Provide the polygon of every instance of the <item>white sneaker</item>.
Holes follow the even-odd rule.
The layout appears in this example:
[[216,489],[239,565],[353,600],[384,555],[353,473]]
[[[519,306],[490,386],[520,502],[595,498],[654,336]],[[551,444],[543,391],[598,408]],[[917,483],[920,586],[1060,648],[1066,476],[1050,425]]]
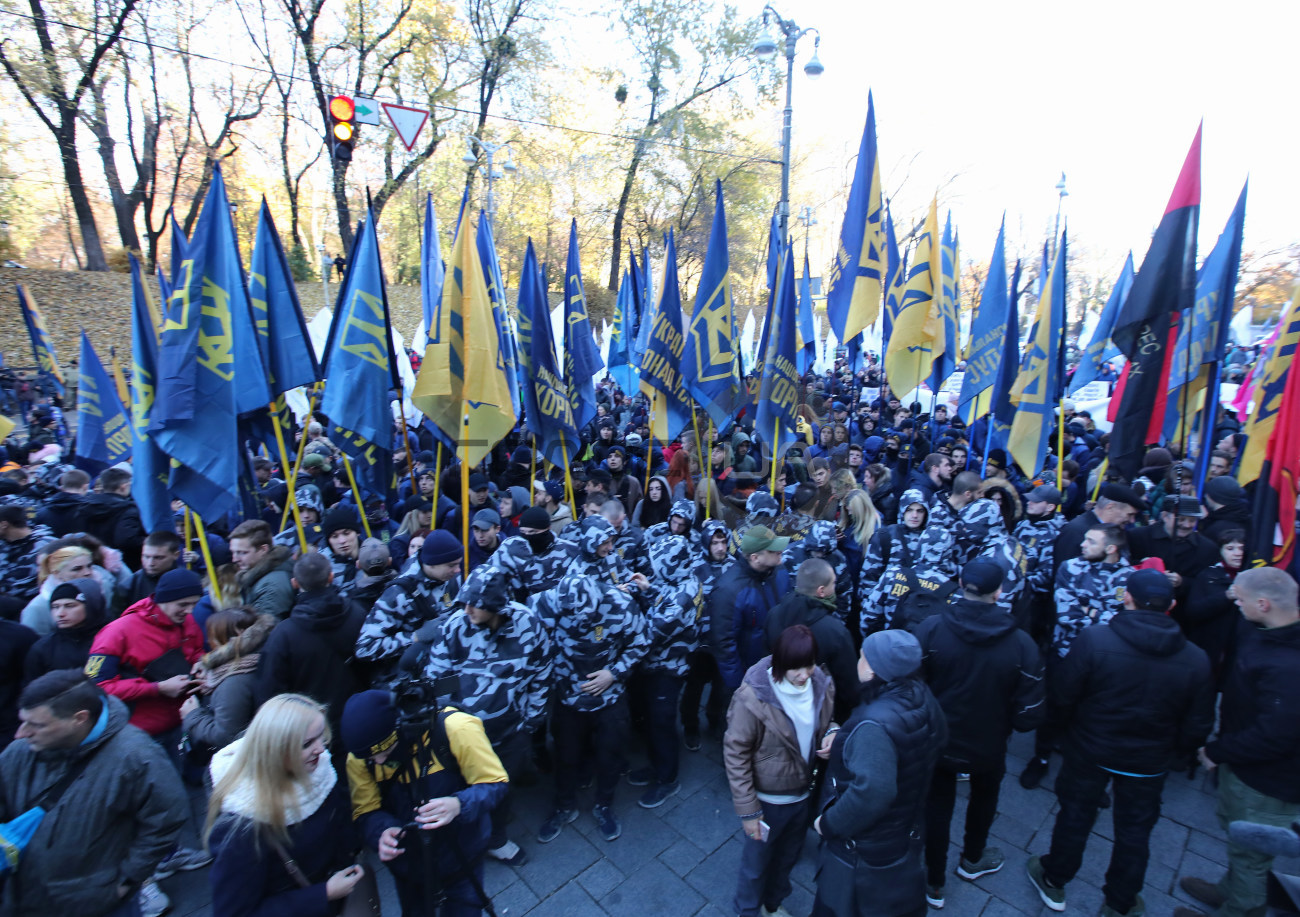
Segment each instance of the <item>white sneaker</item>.
[[142,917],[158,917],[168,911],[172,906],[171,902],[167,895],[158,887],[156,883],[151,880],[142,884],[137,894]]
[[527,862],[527,854],[517,843],[508,840],[502,846],[488,850],[487,855],[492,858],[507,865],[518,866]]
[[775,910],[768,910],[765,905],[761,907],[761,912],[764,917],[794,917],[782,906],[779,905]]

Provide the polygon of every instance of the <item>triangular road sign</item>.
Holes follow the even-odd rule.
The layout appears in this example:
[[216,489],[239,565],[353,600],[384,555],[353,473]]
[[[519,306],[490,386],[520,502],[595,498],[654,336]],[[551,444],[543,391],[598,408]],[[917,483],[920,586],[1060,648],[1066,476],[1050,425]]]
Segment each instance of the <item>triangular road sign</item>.
[[393,103],[381,102],[381,106],[385,114],[408,151],[412,150],[421,131],[429,116],[428,110]]

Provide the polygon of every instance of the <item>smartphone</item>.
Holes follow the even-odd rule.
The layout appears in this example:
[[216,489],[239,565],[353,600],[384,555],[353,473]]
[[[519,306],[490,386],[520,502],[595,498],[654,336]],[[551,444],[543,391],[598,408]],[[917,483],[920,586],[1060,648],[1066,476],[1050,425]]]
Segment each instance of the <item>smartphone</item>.
[[762,843],[768,840],[770,833],[770,827],[764,820],[760,820],[759,829],[760,832],[759,839]]

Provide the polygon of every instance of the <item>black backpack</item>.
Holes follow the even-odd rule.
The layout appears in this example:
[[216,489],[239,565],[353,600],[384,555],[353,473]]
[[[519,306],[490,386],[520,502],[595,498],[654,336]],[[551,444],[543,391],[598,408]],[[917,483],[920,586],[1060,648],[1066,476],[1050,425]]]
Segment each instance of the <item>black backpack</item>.
[[[900,567],[908,586],[908,591],[900,600],[890,623],[890,629],[905,629],[911,633],[925,619],[939,613],[949,604],[951,596],[957,589],[957,582],[950,581],[937,585],[921,580],[912,569],[913,559],[904,538],[899,537],[898,542],[901,548]],[[897,530],[897,525],[891,528]]]

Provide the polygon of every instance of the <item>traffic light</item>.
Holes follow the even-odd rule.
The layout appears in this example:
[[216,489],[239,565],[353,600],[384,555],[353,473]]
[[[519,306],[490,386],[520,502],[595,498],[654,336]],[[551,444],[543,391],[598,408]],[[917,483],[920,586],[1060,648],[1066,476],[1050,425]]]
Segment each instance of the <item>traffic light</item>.
[[355,105],[351,96],[339,95],[332,98],[329,105],[330,121],[330,146],[333,158],[345,161],[351,161],[356,130],[355,113]]

